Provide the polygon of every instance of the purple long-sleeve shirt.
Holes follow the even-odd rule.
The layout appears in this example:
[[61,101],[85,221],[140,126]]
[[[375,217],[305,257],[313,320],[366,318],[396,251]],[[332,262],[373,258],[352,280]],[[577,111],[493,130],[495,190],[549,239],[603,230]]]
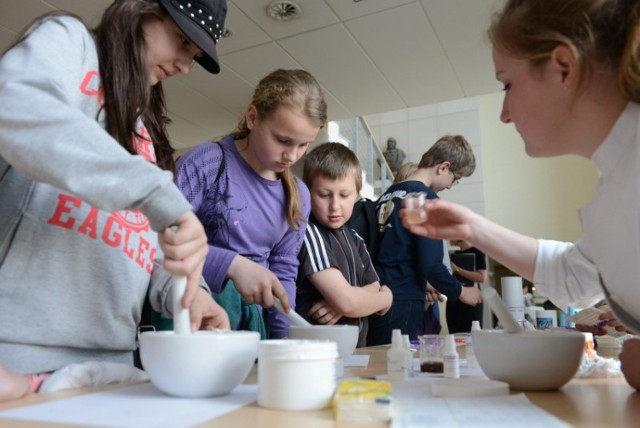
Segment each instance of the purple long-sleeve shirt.
[[[299,263],[297,256],[304,239],[306,223],[302,223],[297,231],[289,226],[285,214],[287,197],[281,180],[269,180],[259,176],[244,160],[238,152],[231,135],[219,140],[224,150],[224,166],[222,174],[217,178],[222,158],[220,145],[210,142],[203,143],[180,157],[176,166],[176,180],[179,187],[190,202],[194,211],[204,226],[209,242],[209,249],[202,275],[214,292],[222,291],[229,267],[234,257],[238,254],[268,268],[279,278],[287,293],[291,306],[295,307],[296,287],[295,283]],[[272,338],[286,337],[289,321],[271,307],[265,311],[265,320]],[[309,191],[302,181],[297,179],[303,215],[308,218],[310,211],[310,200]]]

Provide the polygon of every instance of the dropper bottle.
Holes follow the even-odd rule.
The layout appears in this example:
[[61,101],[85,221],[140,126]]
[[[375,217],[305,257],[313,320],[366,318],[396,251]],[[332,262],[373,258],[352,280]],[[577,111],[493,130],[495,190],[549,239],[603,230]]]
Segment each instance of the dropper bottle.
[[474,320],[471,326],[471,332],[470,336],[466,339],[465,348],[466,357],[467,363],[467,368],[478,368],[478,362],[475,353],[473,341],[472,336],[473,338],[473,332],[481,330],[479,322],[480,321]]
[[393,381],[407,380],[408,376],[408,372],[406,352],[402,343],[401,329],[392,329],[392,341],[391,346],[387,352],[387,370],[389,379]]
[[414,376],[413,365],[413,354],[411,350],[409,336],[405,334],[402,335],[403,347],[404,348],[406,355],[407,361],[406,366],[407,364],[407,370],[408,376],[409,378]]
[[443,353],[443,361],[444,369],[443,373],[445,378],[454,379],[458,379],[460,376],[460,370],[459,357],[457,352],[455,348],[455,339],[453,334],[446,334],[445,339]]

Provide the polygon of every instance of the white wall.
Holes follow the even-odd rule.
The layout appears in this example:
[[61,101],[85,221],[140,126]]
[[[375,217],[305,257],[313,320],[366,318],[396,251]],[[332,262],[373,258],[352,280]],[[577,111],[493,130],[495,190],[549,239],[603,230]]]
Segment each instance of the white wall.
[[419,162],[421,157],[437,139],[447,134],[462,134],[472,146],[476,159],[476,170],[472,176],[464,179],[450,190],[442,191],[439,196],[444,199],[463,204],[480,213],[485,214],[485,203],[483,179],[483,153],[478,103],[476,98],[469,98],[459,100],[366,116],[375,137],[384,151],[388,137],[395,137],[399,146],[407,155],[405,162]]
[[528,235],[541,238],[575,241],[581,234],[581,226],[577,211],[589,200],[598,176],[595,166],[588,160],[574,156],[565,156],[553,158],[535,159],[528,157],[524,150],[524,143],[512,124],[506,125],[498,120],[502,106],[502,92],[478,98],[484,166],[484,188],[486,216],[500,224]]

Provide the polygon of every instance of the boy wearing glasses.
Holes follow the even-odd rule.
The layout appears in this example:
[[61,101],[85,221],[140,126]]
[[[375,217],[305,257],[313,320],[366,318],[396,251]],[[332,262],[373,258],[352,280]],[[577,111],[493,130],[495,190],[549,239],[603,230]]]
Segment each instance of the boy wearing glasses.
[[427,282],[450,300],[459,300],[470,305],[476,305],[482,301],[479,288],[462,287],[443,263],[444,251],[444,244],[442,240],[421,237],[410,233],[403,225],[398,211],[402,208],[402,201],[409,193],[424,192],[427,199],[436,199],[438,192],[453,187],[461,178],[470,176],[475,171],[475,158],[471,147],[464,137],[459,135],[446,135],[441,138],[422,156],[416,172],[406,179],[391,186],[378,200],[376,209],[380,234],[378,251],[372,258],[381,283],[388,285],[393,294],[393,302],[390,310],[382,316],[375,315],[369,316],[369,332],[366,345],[372,346],[390,343],[392,329],[398,329],[415,340],[423,315]]

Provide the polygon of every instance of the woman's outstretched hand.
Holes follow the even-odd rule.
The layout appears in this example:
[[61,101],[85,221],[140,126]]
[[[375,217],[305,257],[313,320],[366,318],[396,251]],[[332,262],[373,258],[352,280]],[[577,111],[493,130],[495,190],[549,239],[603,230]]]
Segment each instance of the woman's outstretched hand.
[[415,234],[430,238],[445,239],[462,239],[467,240],[471,234],[471,230],[470,221],[474,214],[471,210],[463,206],[438,199],[435,199],[426,201],[422,208],[425,212],[427,218],[424,222],[417,224],[410,224],[407,220],[407,212],[405,208],[400,209],[400,216],[402,220],[403,226]]

